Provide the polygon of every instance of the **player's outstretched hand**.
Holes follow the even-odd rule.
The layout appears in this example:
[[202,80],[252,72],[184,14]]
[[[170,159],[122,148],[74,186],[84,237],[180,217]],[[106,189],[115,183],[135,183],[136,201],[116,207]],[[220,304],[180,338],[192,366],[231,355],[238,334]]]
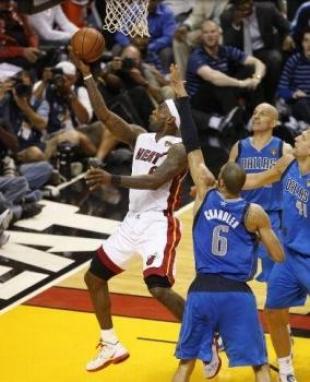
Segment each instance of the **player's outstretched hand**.
[[87,76],[87,75],[91,74],[90,66],[85,63],[75,54],[73,48],[69,44],[68,49],[70,59],[72,62],[77,68],[81,73],[83,77]]
[[112,178],[111,174],[101,169],[97,168],[90,168],[92,169],[88,170],[85,176],[86,183],[90,191],[94,191],[104,185],[110,185],[111,183],[111,178]]
[[178,97],[183,97],[187,96],[187,93],[184,84],[185,83],[182,78],[180,71],[177,65],[173,64],[170,67],[170,84],[177,98]]

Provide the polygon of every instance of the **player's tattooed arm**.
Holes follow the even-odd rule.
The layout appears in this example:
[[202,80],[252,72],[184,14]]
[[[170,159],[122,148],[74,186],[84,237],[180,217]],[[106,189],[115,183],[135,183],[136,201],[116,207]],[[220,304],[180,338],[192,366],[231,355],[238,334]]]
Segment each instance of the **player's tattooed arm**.
[[270,220],[267,214],[261,206],[257,204],[251,203],[248,209],[245,219],[245,224],[247,229],[251,232],[256,233],[259,238],[267,250],[267,252],[274,262],[284,262],[284,251],[282,246],[278,238],[275,234],[273,230],[271,225]]
[[93,108],[98,119],[103,122],[103,123],[114,136],[121,141],[128,144],[133,147],[139,134],[140,134],[146,131],[140,126],[130,124],[111,111],[110,111],[105,102],[103,97],[98,89],[97,84],[91,73],[90,66],[81,61],[74,53],[71,47],[69,46],[70,58],[82,74],[91,102]]
[[281,179],[282,175],[291,162],[295,159],[293,155],[287,154],[280,158],[276,163],[274,167],[268,170],[259,173],[251,174],[247,174],[245,184],[243,188],[245,190],[256,189],[264,186],[278,181]]
[[138,189],[148,189],[153,190],[157,189],[177,175],[184,173],[187,167],[187,161],[185,149],[182,144],[175,144],[169,149],[166,160],[158,167],[155,166],[149,174],[128,176],[114,175],[100,169],[90,169],[87,173],[85,178],[87,184],[91,191],[92,191],[104,185],[112,184],[120,187]]

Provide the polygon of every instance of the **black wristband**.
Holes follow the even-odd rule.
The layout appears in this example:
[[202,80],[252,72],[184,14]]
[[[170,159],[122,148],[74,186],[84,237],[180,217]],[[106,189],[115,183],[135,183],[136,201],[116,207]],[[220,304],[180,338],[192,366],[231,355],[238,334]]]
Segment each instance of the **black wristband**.
[[177,105],[180,117],[181,122],[180,129],[183,143],[185,147],[187,154],[195,150],[200,149],[200,144],[196,126],[192,116],[191,108],[189,100],[189,97],[181,97],[177,99]]
[[122,185],[121,184],[121,176],[119,175],[111,175],[111,185],[118,186]]

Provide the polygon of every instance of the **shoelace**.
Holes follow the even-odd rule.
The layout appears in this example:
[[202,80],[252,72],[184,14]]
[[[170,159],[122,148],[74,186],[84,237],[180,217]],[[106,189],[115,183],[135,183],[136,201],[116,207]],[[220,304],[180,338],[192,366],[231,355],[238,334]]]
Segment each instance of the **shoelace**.
[[108,344],[102,341],[99,341],[99,342],[96,347],[96,349],[99,349],[98,353],[96,357],[96,358],[99,357],[105,356],[109,351],[109,345],[111,345],[113,346],[117,344]]

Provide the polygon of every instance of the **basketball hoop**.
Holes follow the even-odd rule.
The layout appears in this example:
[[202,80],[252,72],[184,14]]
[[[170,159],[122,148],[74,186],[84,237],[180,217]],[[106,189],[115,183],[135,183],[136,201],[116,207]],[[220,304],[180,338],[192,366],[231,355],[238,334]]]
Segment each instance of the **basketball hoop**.
[[106,0],[106,11],[105,24],[103,28],[107,30],[112,33],[119,31],[126,35],[133,37],[139,36],[142,37],[146,36],[149,37],[147,17],[148,17],[148,6],[149,0]]

